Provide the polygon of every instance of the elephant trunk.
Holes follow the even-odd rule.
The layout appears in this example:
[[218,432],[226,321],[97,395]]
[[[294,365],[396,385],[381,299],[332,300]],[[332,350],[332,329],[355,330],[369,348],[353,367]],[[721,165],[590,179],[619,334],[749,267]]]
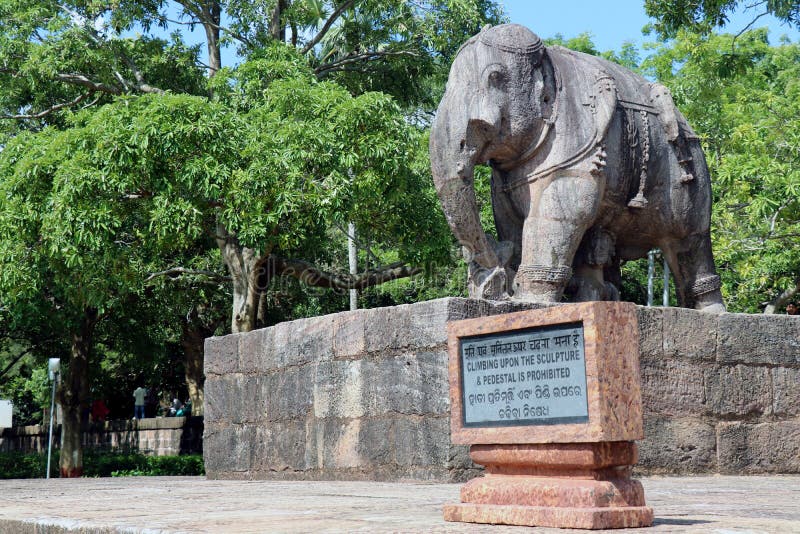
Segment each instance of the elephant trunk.
[[478,119],[466,120],[467,112],[462,106],[460,113],[453,113],[448,104],[448,94],[439,108],[432,127],[429,147],[433,178],[442,207],[450,228],[458,240],[471,254],[471,259],[483,268],[492,269],[499,266],[498,256],[481,226],[479,210],[474,189],[474,168],[481,157],[481,153],[499,125],[499,117],[495,120]]

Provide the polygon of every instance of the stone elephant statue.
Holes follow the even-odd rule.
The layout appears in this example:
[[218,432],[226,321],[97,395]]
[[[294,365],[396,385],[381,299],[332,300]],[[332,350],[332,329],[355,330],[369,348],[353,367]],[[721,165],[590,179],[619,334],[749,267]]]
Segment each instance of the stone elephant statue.
[[[709,174],[699,141],[673,102],[667,88],[651,82],[612,62],[555,46],[545,47],[539,37],[523,26],[511,24],[485,28],[461,47],[452,66],[445,92],[432,127],[430,146],[433,178],[448,224],[463,246],[469,265],[471,297],[559,303],[565,294],[573,300],[618,300],[621,261],[642,258],[653,246],[662,249],[675,278],[680,305],[718,313],[725,310],[716,273],[709,236],[711,195]],[[492,170],[492,206],[499,243],[482,231],[474,189],[474,166],[488,162]]]

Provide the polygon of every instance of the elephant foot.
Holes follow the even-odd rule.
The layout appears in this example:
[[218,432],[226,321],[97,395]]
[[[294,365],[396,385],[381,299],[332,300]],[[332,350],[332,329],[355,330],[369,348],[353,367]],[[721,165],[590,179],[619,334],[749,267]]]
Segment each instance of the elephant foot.
[[707,313],[720,314],[726,312],[726,308],[722,300],[721,292],[718,290],[714,292],[706,295],[710,298],[698,299],[695,303],[695,309]]
[[514,300],[525,302],[540,303],[560,303],[564,288],[571,275],[571,269],[567,267],[552,268],[541,266],[520,266],[517,272],[514,283]]
[[720,278],[714,274],[697,279],[691,288],[691,293],[694,298],[694,305],[695,309],[705,312],[718,314],[726,311],[722,296],[720,289]]
[[487,300],[506,300],[510,298],[507,292],[507,278],[505,268],[501,267],[497,267],[491,270],[474,268],[470,270],[469,296],[472,298]]

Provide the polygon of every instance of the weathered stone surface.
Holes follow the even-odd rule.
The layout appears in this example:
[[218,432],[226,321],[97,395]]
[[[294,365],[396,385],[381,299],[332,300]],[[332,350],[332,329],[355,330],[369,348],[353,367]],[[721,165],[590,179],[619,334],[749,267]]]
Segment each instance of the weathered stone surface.
[[[564,294],[576,301],[614,300],[618,296],[619,256],[660,246],[670,258],[680,258],[681,265],[672,265],[681,306],[718,312],[725,311],[711,248],[708,216],[711,200],[710,178],[700,144],[666,88],[613,63],[556,46],[546,47],[532,31],[514,23],[485,28],[462,46],[454,59],[444,94],[431,129],[430,152],[433,179],[444,212],[454,234],[465,249],[470,297],[496,300],[508,296],[521,301],[559,303]],[[499,243],[484,232],[472,187],[475,166],[492,161],[492,205]]]
[[775,367],[770,370],[772,380],[773,402],[773,413],[778,416],[791,415],[789,416],[800,415],[800,369],[796,368],[791,368]]
[[450,444],[448,420],[446,416],[421,418],[417,417],[403,417],[398,419],[395,433],[396,463],[405,466],[442,466],[447,464]]
[[254,374],[270,368],[277,368],[281,365],[277,362],[272,362],[272,349],[274,345],[274,328],[265,328],[250,332],[239,334],[239,338],[238,359],[239,363],[237,371],[246,374]]
[[752,424],[743,422],[720,422],[717,428],[719,467],[721,473],[800,473],[800,419]]
[[329,470],[346,469],[356,469],[364,471],[371,468],[392,463],[393,419],[383,418],[372,419],[365,418],[348,420],[334,419],[326,419],[319,422],[315,428],[318,451],[321,455],[320,468]]
[[643,403],[646,413],[655,413],[680,416],[701,415],[707,411],[705,403],[704,370],[703,366],[683,360],[669,359],[642,361],[641,368],[641,382]]
[[663,358],[671,359],[676,358],[686,359],[694,361],[714,361],[716,356],[717,335],[719,315],[680,308],[663,308]]
[[281,351],[275,351],[276,361],[280,361],[282,367],[302,365],[312,362],[333,359],[333,338],[334,316],[317,317],[297,320],[276,325],[274,342],[276,347],[280,347]]
[[719,318],[719,331],[717,349],[717,359],[721,362],[739,362],[751,364],[763,363],[779,365],[800,366],[800,316],[773,315],[722,314]]
[[[205,407],[207,426],[206,452],[208,476],[231,478],[426,480],[464,481],[480,472],[463,447],[450,443],[447,362],[443,340],[447,321],[525,309],[531,305],[452,298],[394,308],[346,312],[207,341]],[[795,461],[788,451],[773,456],[769,448],[757,445],[758,436],[782,436],[779,427],[757,427],[796,421],[800,407],[800,366],[785,354],[778,359],[786,364],[764,363],[764,352],[729,363],[709,362],[709,341],[715,318],[697,311],[639,307],[636,311],[640,332],[642,391],[646,438],[640,444],[640,467],[647,472],[715,472],[722,465],[747,465],[748,472],[789,470]],[[746,318],[725,332],[725,342],[755,350],[752,340],[782,335],[797,323],[788,317]],[[173,437],[168,428],[136,442],[157,448]],[[135,434],[123,429],[118,432],[120,445],[133,439]],[[35,436],[22,436],[13,443],[46,443]],[[719,359],[721,352],[721,326],[714,348]],[[720,429],[720,445],[717,449],[717,425],[730,425]],[[725,314],[719,321],[736,322]],[[4,431],[0,447],[9,442]],[[244,454],[246,459],[233,461],[233,456]],[[731,424],[748,423],[744,430]]]
[[743,365],[727,366],[716,365],[705,370],[705,396],[709,412],[719,416],[739,416],[737,417],[768,415],[772,413],[772,392],[770,372],[768,368]]
[[265,400],[263,410],[266,421],[274,421],[290,419],[303,419],[311,412],[314,400],[314,383],[315,367],[309,364],[297,367],[288,367],[283,372],[271,373],[263,377],[261,381],[261,396]]
[[234,425],[222,423],[224,424],[206,424],[204,434],[204,460],[206,472],[209,478],[219,478],[220,474],[228,475],[237,472],[242,473],[252,471],[251,461],[252,457],[252,449],[255,445],[255,427],[250,425]]
[[409,305],[396,306],[376,309],[365,325],[365,349],[367,353],[372,353],[389,350],[400,350],[413,345],[414,335],[410,328]]
[[449,450],[447,464],[453,475],[452,481],[457,482],[462,482],[480,474],[483,468],[473,462],[469,454],[469,446],[465,445],[450,445]]
[[315,444],[314,440],[308,441],[309,436],[304,421],[277,421],[264,425],[258,425],[253,428],[255,439],[251,451],[250,466],[251,470],[262,473],[264,478],[271,473],[301,472],[307,469],[316,469],[316,455],[308,453],[310,444],[312,451]]
[[239,357],[238,353],[239,333],[225,336],[207,338],[204,347],[204,352],[206,356],[204,359],[204,370],[205,374],[222,374],[238,372],[238,367]]
[[650,360],[660,361],[663,357],[663,308],[637,306],[637,318],[639,329],[639,351],[643,368],[646,362]]
[[652,473],[691,473],[712,472],[716,470],[716,433],[714,425],[699,418],[678,418],[650,415],[646,414],[644,422],[645,430],[645,439],[638,442],[639,450],[639,459],[637,470]]
[[358,417],[383,415],[388,413],[425,415],[445,413],[448,409],[447,398],[446,353],[442,351],[401,354],[395,357],[378,361],[372,360],[337,361],[320,364],[317,369],[314,385],[314,413],[316,417]]
[[339,359],[352,358],[360,355],[364,353],[366,349],[365,326],[365,319],[368,314],[366,310],[357,310],[352,312],[337,314],[334,319],[333,326],[333,344],[334,358]]

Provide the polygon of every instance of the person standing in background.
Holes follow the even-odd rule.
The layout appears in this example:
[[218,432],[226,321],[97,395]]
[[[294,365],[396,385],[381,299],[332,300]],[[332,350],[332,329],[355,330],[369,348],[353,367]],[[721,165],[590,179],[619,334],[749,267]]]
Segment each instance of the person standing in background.
[[135,400],[135,412],[134,417],[137,419],[143,419],[145,416],[145,398],[147,394],[147,389],[140,386],[134,391],[133,396]]

